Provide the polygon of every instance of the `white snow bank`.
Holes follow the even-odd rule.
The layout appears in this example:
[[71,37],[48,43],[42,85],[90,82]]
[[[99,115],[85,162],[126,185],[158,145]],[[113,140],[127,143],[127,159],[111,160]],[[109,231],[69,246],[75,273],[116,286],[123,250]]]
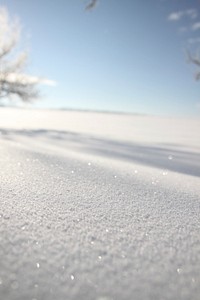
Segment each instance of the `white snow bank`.
[[199,229],[200,225],[200,149],[199,120],[151,117],[143,116],[62,111],[46,111],[11,109],[1,108],[0,113],[0,244],[0,299],[49,299],[121,299],[199,299],[200,287],[199,255],[200,251]]

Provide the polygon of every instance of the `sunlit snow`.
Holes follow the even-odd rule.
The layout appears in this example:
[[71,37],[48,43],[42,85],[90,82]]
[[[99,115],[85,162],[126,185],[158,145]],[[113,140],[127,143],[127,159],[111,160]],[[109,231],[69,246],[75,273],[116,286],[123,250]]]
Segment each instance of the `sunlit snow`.
[[12,300],[17,299],[24,300],[105,299],[109,300],[134,299],[151,300],[170,299],[199,299],[200,291],[200,241],[199,237],[200,221],[200,121],[196,119],[188,119],[135,115],[66,111],[16,109],[0,108],[0,243],[0,299]]

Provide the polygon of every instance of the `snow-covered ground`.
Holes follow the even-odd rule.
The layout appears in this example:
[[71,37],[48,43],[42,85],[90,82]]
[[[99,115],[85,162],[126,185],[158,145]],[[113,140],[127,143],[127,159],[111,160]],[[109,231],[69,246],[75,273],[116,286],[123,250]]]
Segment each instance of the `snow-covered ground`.
[[68,299],[103,300],[139,299],[165,300],[200,299],[200,135],[200,120],[165,118],[149,116],[66,111],[31,110],[0,108],[0,300],[64,300]]

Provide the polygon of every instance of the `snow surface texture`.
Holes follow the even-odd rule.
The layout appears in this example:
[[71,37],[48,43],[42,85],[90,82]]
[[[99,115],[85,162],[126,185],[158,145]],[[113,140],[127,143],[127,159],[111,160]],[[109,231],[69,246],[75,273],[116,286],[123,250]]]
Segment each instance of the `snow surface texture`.
[[140,299],[165,300],[200,299],[200,128],[200,120],[149,117],[144,116],[65,111],[43,111],[0,108],[0,115],[0,300],[64,300],[68,299],[103,300]]

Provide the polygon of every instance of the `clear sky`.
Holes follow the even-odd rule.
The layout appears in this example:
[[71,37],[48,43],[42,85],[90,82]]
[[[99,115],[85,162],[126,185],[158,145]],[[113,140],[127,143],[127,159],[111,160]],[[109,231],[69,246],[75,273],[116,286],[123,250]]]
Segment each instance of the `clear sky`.
[[33,75],[40,75],[56,81],[57,87],[41,86],[41,92],[44,97],[34,105],[38,107],[87,109],[169,115],[192,116],[200,116],[200,82],[195,81],[194,76],[197,67],[187,63],[185,49],[189,47],[195,50],[200,48],[200,0],[100,0],[94,10],[86,11],[85,7],[89,1],[81,0],[0,0],[0,6],[6,6],[10,14],[18,16],[23,26],[22,35],[22,44],[30,49],[28,70]]

